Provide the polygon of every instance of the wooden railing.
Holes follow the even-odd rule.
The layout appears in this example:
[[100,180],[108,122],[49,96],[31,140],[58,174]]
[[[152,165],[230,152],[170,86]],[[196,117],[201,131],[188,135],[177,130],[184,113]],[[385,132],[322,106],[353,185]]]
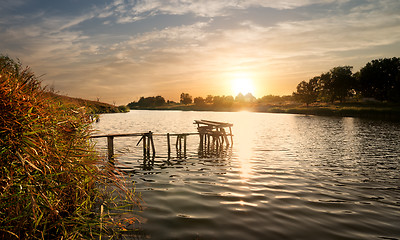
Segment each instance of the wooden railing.
[[176,143],[175,145],[177,150],[182,151],[182,146],[185,154],[186,154],[186,141],[187,143],[186,137],[190,135],[199,135],[199,133],[175,133],[157,134],[150,131],[143,133],[130,133],[116,134],[94,135],[89,138],[107,138],[108,160],[114,160],[114,138],[119,137],[141,137],[136,145],[137,147],[142,141],[143,151],[143,155],[144,159],[150,158],[150,151],[154,157],[156,153],[155,149],[153,136],[162,136],[167,137],[168,153],[169,158],[171,154],[171,137],[176,137]]

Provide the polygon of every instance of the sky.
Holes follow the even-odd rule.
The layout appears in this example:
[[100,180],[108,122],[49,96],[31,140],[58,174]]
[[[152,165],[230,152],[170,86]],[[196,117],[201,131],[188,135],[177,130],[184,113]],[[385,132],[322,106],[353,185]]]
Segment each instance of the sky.
[[267,95],[288,95],[295,91],[298,83],[318,75],[338,66],[353,66],[353,72],[357,72],[367,63],[374,59],[400,57],[400,0],[208,0],[44,0],[2,0],[0,8],[0,53],[21,61],[24,66],[29,66],[45,85],[65,95],[123,105],[143,97],[162,95],[165,99],[177,101],[182,92],[188,93],[194,97],[212,95],[235,95],[242,89],[250,92],[258,98]]

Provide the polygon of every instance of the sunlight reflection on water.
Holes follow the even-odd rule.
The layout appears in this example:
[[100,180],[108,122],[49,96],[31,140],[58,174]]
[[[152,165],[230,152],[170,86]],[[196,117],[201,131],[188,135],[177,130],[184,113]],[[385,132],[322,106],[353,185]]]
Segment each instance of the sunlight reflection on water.
[[[206,119],[233,123],[234,145],[221,157],[202,157],[198,155],[199,139],[196,135],[188,138],[187,159],[177,159],[175,153],[168,162],[167,156],[166,139],[159,137],[155,139],[157,156],[151,168],[144,168],[140,146],[136,146],[137,138],[116,138],[117,166],[127,173],[128,180],[136,183],[137,191],[142,192],[146,208],[141,215],[146,223],[141,225],[144,234],[143,238],[165,239],[343,239],[400,238],[400,230],[397,225],[400,219],[400,191],[399,187],[400,151],[398,144],[400,137],[400,125],[395,123],[364,120],[352,118],[337,118],[296,115],[241,112],[237,113],[147,111],[133,111],[126,114],[102,115],[101,121],[93,126],[102,133],[146,132],[150,130],[157,133],[176,132],[196,132],[196,126],[192,124],[194,119]],[[97,147],[105,150],[105,141],[99,139]]]

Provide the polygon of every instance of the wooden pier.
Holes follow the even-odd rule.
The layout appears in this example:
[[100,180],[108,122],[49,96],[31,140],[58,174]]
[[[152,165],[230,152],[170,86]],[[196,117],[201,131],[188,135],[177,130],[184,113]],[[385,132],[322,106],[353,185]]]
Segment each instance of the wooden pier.
[[[216,145],[223,145],[225,142],[228,147],[230,144],[228,138],[229,135],[231,138],[231,143],[233,146],[233,141],[232,128],[233,124],[229,123],[218,122],[206,120],[195,120],[194,124],[197,124],[198,133],[200,134],[200,144],[203,145],[203,143],[208,146],[210,143],[210,138],[212,138],[212,142]],[[225,128],[229,128],[229,134],[226,132]]]
[[[107,152],[108,160],[112,162],[114,161],[114,138],[119,137],[140,137],[140,138],[136,145],[137,146],[142,142],[143,150],[143,159],[146,160],[151,158],[154,159],[156,153],[154,141],[154,136],[167,137],[168,159],[171,157],[171,137],[176,137],[175,147],[179,158],[186,157],[187,136],[196,135],[200,135],[199,154],[206,155],[214,152],[218,152],[222,151],[224,145],[227,146],[233,145],[233,140],[232,129],[233,124],[227,123],[204,120],[195,120],[193,124],[197,124],[198,132],[192,133],[168,133],[164,134],[154,133],[152,131],[140,133],[109,134],[92,136],[89,138],[107,138]],[[224,129],[229,127],[229,133]],[[228,137],[228,136],[230,136],[230,143]],[[183,151],[183,157],[182,154],[182,149]]]

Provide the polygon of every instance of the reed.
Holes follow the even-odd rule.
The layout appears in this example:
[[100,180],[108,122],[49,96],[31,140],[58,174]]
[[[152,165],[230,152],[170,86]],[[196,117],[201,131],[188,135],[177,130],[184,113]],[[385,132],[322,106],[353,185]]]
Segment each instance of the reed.
[[[124,228],[122,223],[127,219],[118,219],[110,213],[116,207],[135,209],[140,205],[140,199],[135,192],[127,189],[111,164],[105,165],[100,163],[99,158],[94,150],[89,138],[91,131],[91,121],[84,108],[66,106],[50,97],[42,87],[40,82],[28,68],[23,68],[21,64],[5,56],[0,56],[0,222],[0,239],[94,239],[106,235],[110,238]],[[129,219],[129,223],[135,222],[136,218],[132,214]],[[100,215],[100,207],[103,211]]]

